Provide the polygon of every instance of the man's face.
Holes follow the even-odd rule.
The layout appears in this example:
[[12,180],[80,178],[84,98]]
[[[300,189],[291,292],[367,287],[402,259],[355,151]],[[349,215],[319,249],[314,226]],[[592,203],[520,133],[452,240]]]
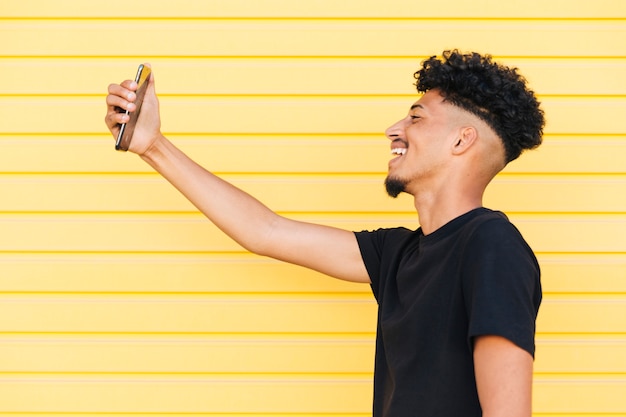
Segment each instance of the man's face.
[[454,110],[452,105],[444,101],[443,97],[435,89],[426,93],[415,103],[411,107],[407,116],[388,128],[385,133],[387,138],[391,140],[391,153],[396,156],[389,161],[388,174],[385,184],[389,195],[395,197],[402,192],[413,194],[417,191],[419,185],[427,185],[429,181],[437,181],[445,171],[446,164],[449,160],[451,145],[458,134],[455,123],[452,123]]

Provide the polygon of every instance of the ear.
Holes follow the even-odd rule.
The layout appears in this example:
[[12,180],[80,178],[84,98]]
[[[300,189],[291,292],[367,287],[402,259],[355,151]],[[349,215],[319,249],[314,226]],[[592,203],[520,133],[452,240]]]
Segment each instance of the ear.
[[478,133],[475,127],[471,126],[465,126],[460,129],[459,134],[453,145],[452,152],[455,155],[459,155],[464,153],[471,148],[474,143],[476,143],[478,137]]

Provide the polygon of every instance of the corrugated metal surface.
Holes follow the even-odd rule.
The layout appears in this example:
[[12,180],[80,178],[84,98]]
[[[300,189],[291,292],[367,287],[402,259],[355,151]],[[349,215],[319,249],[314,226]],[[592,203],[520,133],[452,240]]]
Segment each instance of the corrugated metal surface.
[[545,298],[538,325],[534,396],[535,416],[626,416],[626,35],[626,3],[618,0],[580,1],[468,2],[348,1],[138,1],[114,7],[79,1],[16,0],[0,3],[0,375],[0,415],[152,415],[160,413],[230,416],[244,415],[367,416],[370,411],[375,305],[367,286],[334,281],[316,273],[247,254],[212,226],[139,158],[115,152],[103,123],[107,84],[133,76],[137,63],[152,62],[161,99],[164,132],[195,159],[288,216],[359,230],[382,226],[417,225],[410,199],[387,199],[381,184],[389,157],[383,130],[402,116],[415,98],[412,75],[423,58],[450,48],[487,52],[524,73],[543,101],[548,120],[544,145],[511,164],[488,189],[486,205],[506,211],[532,244],[542,264]]

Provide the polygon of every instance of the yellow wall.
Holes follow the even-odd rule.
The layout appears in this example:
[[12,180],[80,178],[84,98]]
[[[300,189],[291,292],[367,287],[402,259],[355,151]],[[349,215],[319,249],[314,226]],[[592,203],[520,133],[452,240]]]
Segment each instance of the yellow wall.
[[247,254],[214,228],[144,163],[132,155],[117,153],[103,123],[106,85],[133,76],[138,62],[152,62],[161,99],[164,131],[190,155],[287,216],[355,229],[416,223],[410,199],[390,200],[381,186],[389,156],[383,129],[402,116],[415,98],[412,75],[423,58],[451,47],[486,52],[522,70],[540,96],[548,116],[544,146],[510,165],[489,189],[486,205],[506,211],[535,249],[542,265],[545,296],[538,324],[534,416],[626,416],[626,2],[618,0],[434,1],[150,0],[115,3],[78,1],[2,0],[0,10],[0,415],[149,415],[156,413],[211,415],[367,416],[370,410],[375,306],[368,287],[334,281],[315,273]]

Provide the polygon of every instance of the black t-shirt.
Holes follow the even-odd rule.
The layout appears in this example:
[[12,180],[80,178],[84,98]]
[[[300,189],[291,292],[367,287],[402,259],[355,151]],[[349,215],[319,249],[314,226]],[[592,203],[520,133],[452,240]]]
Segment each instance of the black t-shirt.
[[534,355],[535,321],[541,299],[541,291],[539,266],[533,253],[520,234],[503,213],[480,208],[460,216],[425,237],[421,230],[413,231],[404,228],[382,229],[355,233],[371,282],[373,292],[379,304],[374,383],[374,417],[414,417],[418,416],[469,417],[482,415],[477,393],[473,363],[473,338],[482,335],[501,335]]

